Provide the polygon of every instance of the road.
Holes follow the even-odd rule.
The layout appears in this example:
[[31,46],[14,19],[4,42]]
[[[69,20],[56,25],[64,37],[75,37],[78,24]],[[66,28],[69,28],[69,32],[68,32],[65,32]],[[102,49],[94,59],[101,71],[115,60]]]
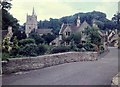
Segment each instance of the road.
[[110,50],[110,52],[102,58],[98,59],[100,60],[95,61],[77,62],[64,64],[50,67],[42,69],[29,71],[30,72],[25,72],[21,74],[4,75],[3,78],[3,85],[109,85],[111,84],[111,80],[113,76],[115,76],[118,72],[118,49],[116,48],[109,48]]

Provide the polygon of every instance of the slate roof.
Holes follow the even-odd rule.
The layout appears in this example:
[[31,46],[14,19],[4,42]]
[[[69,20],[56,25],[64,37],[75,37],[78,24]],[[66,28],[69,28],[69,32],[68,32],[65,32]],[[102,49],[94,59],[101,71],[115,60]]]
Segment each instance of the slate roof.
[[78,30],[79,31],[84,31],[82,30],[88,27],[91,27],[85,20],[80,26]]
[[59,34],[61,34],[68,28],[72,29],[71,30],[72,33],[73,31],[73,33],[78,31],[82,31],[84,29],[88,27],[90,27],[90,26],[85,20],[78,28],[76,25],[68,24],[63,24],[61,27]]
[[52,30],[54,29],[38,29],[35,31],[39,34],[45,34],[52,33]]

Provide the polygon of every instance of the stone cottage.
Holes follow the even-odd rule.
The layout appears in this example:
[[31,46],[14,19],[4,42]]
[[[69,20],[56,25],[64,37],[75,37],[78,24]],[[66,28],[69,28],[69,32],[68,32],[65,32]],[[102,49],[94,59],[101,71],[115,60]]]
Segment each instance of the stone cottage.
[[[86,35],[83,33],[86,28],[96,27],[94,28],[99,29],[98,25],[97,26],[95,18],[92,22],[92,27],[90,24],[89,25],[85,19],[83,23],[82,24],[79,16],[78,16],[76,20],[76,24],[75,25],[73,24],[64,24],[64,22],[61,26],[61,28],[59,32],[59,37],[58,37],[50,43],[52,44],[50,45],[55,45],[56,46],[60,45],[63,39],[63,37],[67,38],[68,37],[72,34],[76,33],[77,32],[81,32],[81,37],[82,35],[81,39],[82,41],[86,41]],[[104,37],[104,34],[99,30],[99,33],[101,37]],[[70,44],[65,42],[65,45],[69,45]]]

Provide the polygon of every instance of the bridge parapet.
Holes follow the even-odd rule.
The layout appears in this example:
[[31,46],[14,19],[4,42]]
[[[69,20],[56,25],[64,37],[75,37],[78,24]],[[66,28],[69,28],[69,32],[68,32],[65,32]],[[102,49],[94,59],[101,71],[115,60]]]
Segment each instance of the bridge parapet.
[[73,62],[86,61],[93,61],[97,60],[98,56],[98,53],[96,52],[65,52],[67,53],[62,53],[47,55],[39,56],[35,57],[21,58],[13,58],[8,61],[10,62],[3,62],[2,65],[2,73],[4,73],[4,74],[16,72],[30,70],[39,69],[41,68],[48,67],[61,64]]

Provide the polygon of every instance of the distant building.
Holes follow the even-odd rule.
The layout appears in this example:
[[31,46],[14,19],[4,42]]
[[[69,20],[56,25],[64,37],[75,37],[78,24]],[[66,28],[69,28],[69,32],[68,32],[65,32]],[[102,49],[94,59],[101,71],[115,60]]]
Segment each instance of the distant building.
[[[75,25],[73,24],[65,24],[63,23],[59,32],[59,37],[52,41],[51,44],[53,44],[57,46],[61,44],[61,41],[63,44],[63,38],[65,37],[66,38],[70,36],[72,34],[77,33],[75,32],[80,32],[81,34],[81,39],[79,40],[83,40],[81,41],[85,42],[87,37],[86,36],[84,33],[85,29],[88,28],[94,27],[98,29],[99,29],[97,23],[96,25],[96,21],[94,19],[93,22],[92,27],[90,24],[89,25],[85,19],[83,23],[81,23],[79,15],[76,20],[76,24]],[[104,37],[103,33],[99,30],[99,33],[101,37]],[[71,43],[68,43],[64,42],[65,45],[69,45]]]
[[52,29],[38,29],[38,27],[37,22],[38,24],[37,19],[37,15],[35,14],[34,7],[33,10],[32,15],[28,15],[27,13],[27,18],[25,28],[25,32],[28,38],[29,36],[29,34],[33,31],[41,35],[45,34],[52,33]]
[[109,46],[113,46],[117,47],[118,45],[118,36],[119,38],[117,29],[114,30],[110,30],[106,31],[107,41]]
[[37,33],[41,36],[44,34],[45,35],[49,33],[50,34],[52,34],[52,29],[37,29],[36,32]]
[[29,34],[30,32],[31,34],[31,31],[35,30],[35,32],[37,28],[38,30],[37,21],[37,17],[35,13],[34,8],[33,9],[32,15],[28,15],[27,13],[27,18],[25,28],[25,32],[28,38]]

